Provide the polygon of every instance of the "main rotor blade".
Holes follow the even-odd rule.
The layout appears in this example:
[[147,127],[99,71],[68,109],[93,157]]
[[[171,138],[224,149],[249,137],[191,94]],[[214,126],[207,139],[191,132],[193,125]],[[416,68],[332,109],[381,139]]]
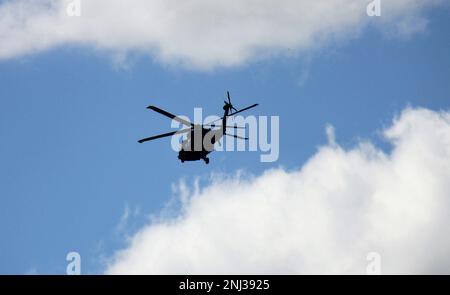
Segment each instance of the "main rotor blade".
[[147,108],[159,113],[170,118],[179,122],[187,126],[189,126],[193,127],[194,125],[194,124],[181,118],[174,115],[157,107],[153,106],[148,106]]
[[[247,129],[245,127],[235,126],[225,126],[225,128],[243,129]],[[213,128],[217,127],[221,127],[221,125],[209,124],[205,125],[202,126],[207,126]]]
[[193,129],[191,128],[188,128],[184,129],[167,133],[154,136],[142,139],[137,142],[142,143],[149,141],[161,138],[171,136],[176,134],[180,134],[189,132]]
[[230,95],[229,91],[227,91],[227,95],[229,104],[231,105],[231,102]]
[[228,115],[231,116],[236,115],[236,114],[247,110],[255,107],[259,105],[260,104],[254,104],[252,105],[242,109]]
[[235,126],[225,126],[225,128],[241,129],[247,129],[245,127]]
[[[259,105],[260,104],[254,104],[250,106],[240,110],[233,113],[229,114],[229,116],[232,116],[236,114],[247,110],[255,107]],[[217,119],[206,124],[204,125],[210,125],[214,123],[223,119],[223,117],[222,117],[218,119]]]
[[239,139],[248,140],[248,138],[247,137],[243,137],[236,135],[225,133],[225,135],[234,137]]

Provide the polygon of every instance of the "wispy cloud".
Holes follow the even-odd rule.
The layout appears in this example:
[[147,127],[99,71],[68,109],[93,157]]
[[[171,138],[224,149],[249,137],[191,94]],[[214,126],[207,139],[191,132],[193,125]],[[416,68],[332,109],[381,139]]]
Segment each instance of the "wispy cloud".
[[139,206],[132,208],[127,204],[129,203],[125,203],[124,209],[119,221],[119,222],[116,227],[116,232],[120,234],[124,234],[123,233],[127,234],[127,232],[126,232],[128,228],[130,218],[136,218],[140,216],[141,211]]

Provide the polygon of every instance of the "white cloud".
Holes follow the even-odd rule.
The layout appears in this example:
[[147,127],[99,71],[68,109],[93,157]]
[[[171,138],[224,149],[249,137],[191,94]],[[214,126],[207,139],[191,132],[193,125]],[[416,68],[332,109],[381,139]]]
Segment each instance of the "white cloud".
[[337,145],[322,146],[299,171],[271,170],[258,177],[246,178],[241,175],[227,180],[216,176],[210,185],[202,189],[196,188],[189,194],[182,185],[183,211],[177,217],[165,217],[144,227],[131,239],[128,247],[115,255],[106,272],[113,274],[281,274],[364,274],[368,263],[366,259],[368,252],[380,252],[382,272],[395,274],[450,273],[450,237],[447,230],[450,220],[450,113],[418,109],[406,109],[383,134],[393,145],[392,151],[387,154],[369,142],[362,143],[348,151]]
[[163,63],[178,64],[203,69],[225,66],[241,65],[247,61],[279,54],[301,53],[332,41],[351,38],[355,36],[371,22],[391,31],[404,32],[409,34],[425,28],[426,20],[423,16],[424,10],[445,2],[441,0],[396,0],[382,1],[382,17],[372,19],[366,15],[366,7],[370,0],[324,0],[320,1],[306,0],[188,0],[184,1],[166,0],[81,0],[81,17],[71,17],[67,16],[67,6],[73,0],[17,0],[7,1],[0,5],[0,60],[37,52],[63,45],[82,45],[110,52],[115,56],[125,56],[130,52],[147,53]]

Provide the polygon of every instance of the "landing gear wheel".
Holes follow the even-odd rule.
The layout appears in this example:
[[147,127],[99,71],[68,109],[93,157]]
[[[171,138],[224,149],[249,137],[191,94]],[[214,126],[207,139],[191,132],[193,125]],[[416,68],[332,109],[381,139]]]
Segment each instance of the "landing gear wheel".
[[208,164],[209,164],[209,158],[204,158],[205,163]]

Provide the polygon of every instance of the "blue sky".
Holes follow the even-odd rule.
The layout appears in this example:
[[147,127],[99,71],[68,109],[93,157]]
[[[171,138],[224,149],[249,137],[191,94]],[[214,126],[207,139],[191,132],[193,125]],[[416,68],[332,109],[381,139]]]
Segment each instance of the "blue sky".
[[[172,185],[183,179],[190,184],[199,176],[205,181],[212,172],[231,174],[240,169],[255,176],[272,167],[298,168],[327,140],[324,129],[328,122],[335,127],[337,140],[343,147],[351,147],[360,139],[370,139],[386,149],[390,148],[380,137],[379,131],[390,124],[393,117],[408,105],[425,107],[434,110],[448,110],[450,89],[450,19],[448,10],[434,10],[428,14],[429,23],[426,31],[404,38],[389,37],[374,28],[366,30],[353,40],[329,44],[309,54],[292,57],[272,57],[229,68],[221,68],[205,71],[166,65],[147,56],[136,54],[126,69],[116,67],[107,54],[78,46],[61,46],[36,54],[29,54],[0,61],[0,94],[2,105],[0,109],[0,194],[3,204],[0,208],[0,274],[18,274],[30,272],[64,274],[66,266],[65,255],[74,250],[82,255],[82,273],[100,273],[104,267],[104,260],[126,244],[125,233],[116,231],[125,207],[139,208],[140,214],[130,219],[126,231],[129,235],[147,222],[148,216],[160,212],[172,195]],[[136,142],[140,138],[170,130],[170,120],[146,109],[150,103],[172,112],[192,116],[194,107],[203,107],[205,114],[221,114],[223,100],[227,90],[231,92],[233,103],[239,107],[259,102],[259,107],[250,112],[255,115],[280,116],[280,158],[275,163],[259,163],[259,152],[212,153],[210,165],[199,162],[181,164],[167,139],[141,145]]]

